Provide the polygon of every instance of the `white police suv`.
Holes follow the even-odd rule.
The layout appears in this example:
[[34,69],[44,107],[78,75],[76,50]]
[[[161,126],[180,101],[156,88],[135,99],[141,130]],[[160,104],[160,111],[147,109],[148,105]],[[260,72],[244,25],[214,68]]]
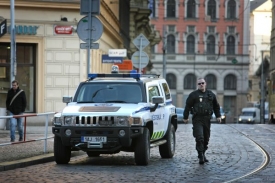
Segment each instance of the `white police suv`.
[[89,80],[80,83],[73,98],[71,97],[63,97],[63,102],[68,104],[61,112],[56,114],[53,119],[53,126],[52,131],[54,135],[54,156],[57,164],[66,164],[70,161],[71,151],[76,151],[81,150],[86,152],[89,157],[99,156],[101,154],[109,154],[118,153],[121,151],[134,152],[135,161],[137,165],[148,165],[150,158],[150,148],[159,146],[159,152],[162,158],[171,158],[174,156],[176,139],[175,132],[177,129],[177,116],[175,112],[175,107],[172,103],[172,99],[168,84],[165,79],[160,78],[156,75],[143,75],[136,73],[124,74],[115,73],[111,74],[89,74]]

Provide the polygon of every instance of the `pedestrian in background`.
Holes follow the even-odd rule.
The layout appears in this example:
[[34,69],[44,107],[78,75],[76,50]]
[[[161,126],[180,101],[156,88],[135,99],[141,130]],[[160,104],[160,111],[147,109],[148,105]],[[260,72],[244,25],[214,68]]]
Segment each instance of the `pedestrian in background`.
[[[12,81],[12,87],[8,92],[6,102],[6,108],[8,112],[8,115],[12,116],[15,115],[22,115],[25,110],[26,106],[27,105],[25,92],[19,88],[19,84],[17,80],[13,80],[15,81]],[[19,141],[22,141],[23,139],[23,124],[22,126],[23,118],[21,117],[19,118],[11,118],[10,121],[10,134],[11,142],[14,142],[15,140],[15,132],[16,124],[19,134]]]
[[216,96],[212,91],[206,89],[206,82],[203,78],[199,78],[197,81],[198,89],[190,93],[186,101],[186,105],[185,107],[183,119],[184,123],[188,123],[188,116],[190,111],[192,110],[193,115],[192,119],[193,127],[193,136],[195,137],[196,143],[196,149],[198,153],[199,162],[200,164],[204,164],[204,162],[208,162],[208,160],[205,155],[206,150],[208,149],[208,145],[210,137],[210,129],[211,125],[210,120],[213,113],[214,112],[218,122],[221,123],[220,105],[217,101]]

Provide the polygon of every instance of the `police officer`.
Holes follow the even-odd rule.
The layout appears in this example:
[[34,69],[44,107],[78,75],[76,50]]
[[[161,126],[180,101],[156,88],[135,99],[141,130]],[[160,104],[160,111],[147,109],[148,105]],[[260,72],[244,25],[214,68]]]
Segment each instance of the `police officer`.
[[211,125],[210,120],[213,113],[214,112],[218,122],[221,123],[220,105],[217,101],[215,94],[211,91],[206,89],[206,83],[204,79],[200,77],[197,81],[198,89],[190,93],[186,101],[186,104],[183,116],[183,120],[185,124],[186,123],[188,122],[189,111],[193,114],[192,120],[193,126],[193,136],[195,137],[196,143],[196,149],[198,152],[199,163],[204,165],[204,162],[208,162],[208,161],[205,156],[205,151],[207,150],[210,136],[210,127]]

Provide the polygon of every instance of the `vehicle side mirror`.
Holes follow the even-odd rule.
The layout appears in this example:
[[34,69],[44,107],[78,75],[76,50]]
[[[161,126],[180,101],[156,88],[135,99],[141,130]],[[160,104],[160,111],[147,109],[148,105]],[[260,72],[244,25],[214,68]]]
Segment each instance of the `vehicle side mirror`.
[[154,106],[150,108],[150,112],[154,112],[157,108],[159,104],[164,103],[164,98],[160,96],[155,96],[153,97],[152,98],[152,103],[155,104]]
[[64,104],[65,103],[67,104],[71,102],[72,102],[72,97],[70,96],[63,96],[62,100]]

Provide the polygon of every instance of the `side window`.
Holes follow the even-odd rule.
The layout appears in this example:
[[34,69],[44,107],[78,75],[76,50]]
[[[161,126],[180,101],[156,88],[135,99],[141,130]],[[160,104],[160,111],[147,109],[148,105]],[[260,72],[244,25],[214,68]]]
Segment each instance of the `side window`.
[[165,94],[165,96],[166,100],[171,98],[170,91],[168,86],[167,83],[162,83],[162,86],[164,90]]
[[160,96],[160,94],[159,90],[157,86],[151,86],[148,88],[149,96],[149,102],[153,101],[152,100],[152,97],[155,96]]

